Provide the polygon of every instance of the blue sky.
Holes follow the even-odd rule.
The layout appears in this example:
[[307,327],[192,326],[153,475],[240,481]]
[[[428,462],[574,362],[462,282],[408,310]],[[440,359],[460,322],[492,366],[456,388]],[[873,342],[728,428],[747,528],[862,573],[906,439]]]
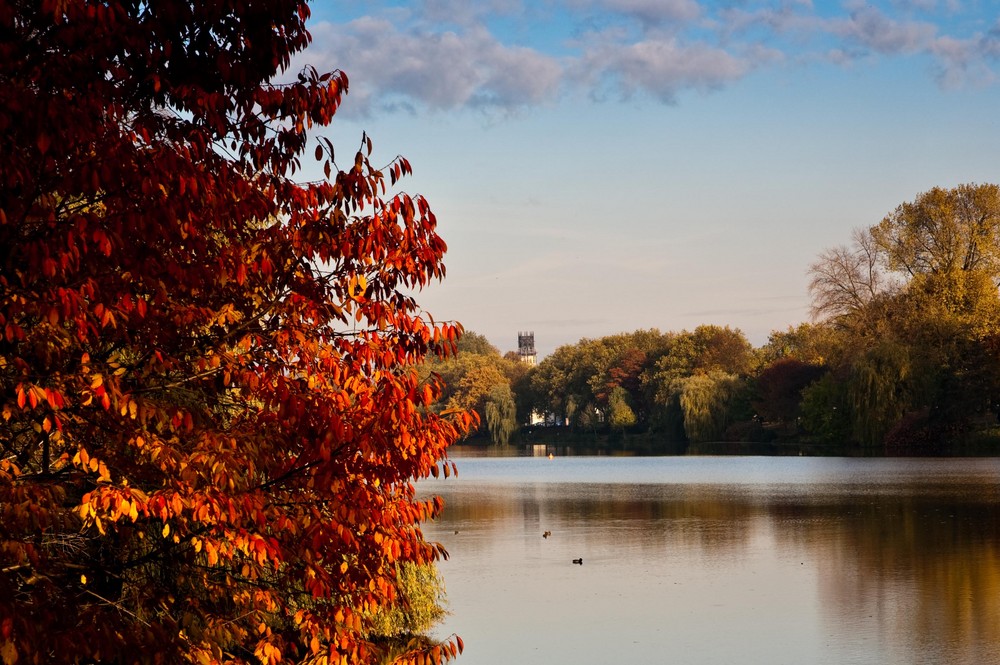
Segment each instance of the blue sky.
[[852,228],[876,224],[886,213],[931,187],[1000,180],[1000,3],[970,0],[886,0],[882,2],[621,0],[343,2],[324,0],[312,3],[312,46],[291,65],[345,70],[351,90],[333,125],[325,130],[342,154],[352,154],[364,130],[374,139],[377,163],[402,153],[415,168],[404,189],[428,197],[449,247],[446,280],[425,290],[418,300],[437,319],[457,320],[488,337],[502,352],[516,348],[517,331],[533,330],[542,356],[565,343],[642,328],[679,331],[707,323],[739,327],[754,344],[809,318],[808,267],[823,249],[849,242]]

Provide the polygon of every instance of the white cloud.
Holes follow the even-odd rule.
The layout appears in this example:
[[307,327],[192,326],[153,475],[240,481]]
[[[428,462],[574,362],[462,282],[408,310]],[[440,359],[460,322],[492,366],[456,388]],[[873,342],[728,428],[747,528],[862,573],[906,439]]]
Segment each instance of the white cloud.
[[505,47],[495,44],[484,53],[489,66],[483,68],[484,81],[481,87],[472,100],[473,104],[505,107],[536,103],[553,97],[557,92],[562,76],[562,67],[554,60],[525,47]]
[[724,50],[704,43],[683,44],[672,38],[646,40],[628,44],[606,43],[592,47],[583,59],[583,68],[592,84],[609,84],[626,97],[643,90],[667,103],[675,103],[677,93],[685,89],[711,90],[742,77],[751,69],[751,63]]
[[556,95],[563,70],[555,59],[526,47],[508,46],[499,42],[483,28],[477,27],[461,34],[449,31],[438,33],[400,30],[386,19],[365,17],[345,24],[321,23],[311,28],[314,44],[292,65],[309,63],[321,70],[340,68],[347,73],[351,81],[350,102],[345,111],[366,114],[379,107],[421,105],[434,109],[449,109],[468,105],[509,109],[542,102]]

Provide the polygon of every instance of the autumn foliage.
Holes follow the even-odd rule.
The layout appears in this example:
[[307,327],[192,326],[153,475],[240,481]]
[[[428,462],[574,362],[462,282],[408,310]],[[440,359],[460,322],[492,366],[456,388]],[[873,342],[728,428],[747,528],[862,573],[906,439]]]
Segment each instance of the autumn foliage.
[[[435,415],[427,407],[441,394],[438,384],[420,383],[412,366],[429,354],[449,354],[459,330],[423,315],[412,295],[443,274],[444,244],[426,201],[391,189],[411,168],[402,157],[376,169],[369,138],[341,169],[330,143],[310,137],[330,122],[349,84],[345,74],[305,70],[287,85],[269,83],[309,41],[306,4],[297,0],[0,1],[0,620],[0,663],[336,663],[376,661],[380,650],[364,618],[395,600],[397,562],[433,562],[444,550],[423,538],[419,525],[441,508],[438,501],[417,499],[411,480],[450,469],[444,450],[469,423],[465,414]],[[458,638],[408,654],[410,662],[439,662],[458,654]],[[300,160],[317,158],[327,177],[319,182],[299,183]]]

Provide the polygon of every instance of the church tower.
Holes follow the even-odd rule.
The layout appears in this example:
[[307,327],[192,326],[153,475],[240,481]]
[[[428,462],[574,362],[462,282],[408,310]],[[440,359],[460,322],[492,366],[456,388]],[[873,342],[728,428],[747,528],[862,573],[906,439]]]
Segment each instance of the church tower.
[[536,366],[537,357],[534,340],[534,332],[518,332],[518,350],[520,361],[530,366]]

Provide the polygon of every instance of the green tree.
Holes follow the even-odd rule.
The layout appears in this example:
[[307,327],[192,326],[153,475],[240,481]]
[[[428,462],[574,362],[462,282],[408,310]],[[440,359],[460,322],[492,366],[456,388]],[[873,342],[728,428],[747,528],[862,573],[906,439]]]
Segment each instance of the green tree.
[[847,385],[847,396],[853,417],[853,437],[866,447],[872,448],[881,444],[890,428],[897,423],[911,405],[909,385],[911,377],[911,361],[906,347],[889,341],[884,341],[865,352],[853,366]]
[[594,339],[584,339],[576,344],[559,347],[554,353],[542,361],[530,374],[531,385],[521,393],[532,395],[538,410],[554,414],[560,420],[567,418],[573,426],[594,428],[601,424],[609,424],[608,418],[611,396],[616,388],[624,389],[629,407],[640,427],[647,422],[647,416],[655,406],[645,377],[654,363],[669,347],[673,334],[664,334],[655,329],[638,331]]
[[759,351],[761,362],[766,366],[781,359],[788,358],[812,365],[836,365],[843,354],[845,345],[843,332],[827,322],[821,321],[817,323],[803,323],[795,327],[790,327],[784,331],[772,331],[767,342]]
[[685,331],[673,337],[667,350],[656,363],[655,373],[659,375],[661,385],[678,378],[715,371],[742,376],[746,376],[754,370],[757,360],[753,347],[740,330],[712,325],[699,326],[692,332]]
[[500,356],[499,351],[487,341],[485,337],[472,331],[464,331],[458,341],[458,353],[453,357],[429,359],[421,368],[421,376],[426,380],[436,376],[444,386],[440,403],[447,409],[465,409],[478,415],[480,430],[489,431],[487,413],[491,390],[500,389],[511,392],[511,376],[517,376],[518,372],[512,362]]
[[[683,406],[683,400],[678,401],[686,379],[697,376],[711,375],[716,376],[725,375],[745,377],[752,373],[758,362],[757,354],[741,331],[725,327],[707,325],[698,327],[692,332],[685,331],[672,336],[666,350],[644,374],[644,382],[655,406],[653,419],[660,427],[669,431],[675,428],[677,421],[677,406],[681,408],[685,431],[691,439],[691,432],[688,427],[689,413],[697,413],[693,417],[699,422],[693,426],[697,432],[707,431],[715,435],[721,435],[721,430],[717,431],[708,425],[707,430],[699,425],[710,415],[701,412],[710,402],[702,402],[692,393],[691,410]],[[713,380],[696,380],[690,386],[695,391],[715,384]]]
[[465,354],[455,359],[454,365],[459,371],[457,380],[452,383],[454,389],[448,401],[448,408],[475,410],[480,416],[484,416],[487,398],[491,390],[497,386],[504,386],[509,388],[509,382],[502,368],[500,356],[484,356],[476,354]]
[[391,605],[378,607],[370,616],[369,635],[370,639],[387,641],[393,644],[396,652],[405,652],[405,645],[410,639],[424,637],[446,615],[444,582],[434,563],[419,564],[404,562],[397,566],[398,601]]
[[636,416],[633,410],[629,404],[629,394],[622,386],[615,386],[610,392],[608,400],[608,422],[612,429],[621,432],[627,428],[635,426],[637,422]]
[[526,371],[522,374],[512,383],[511,388],[515,400],[517,420],[521,424],[530,424],[533,415],[543,416],[552,412],[548,401],[540,391],[534,380],[534,375],[537,369],[537,367],[526,367]]
[[474,354],[486,356],[499,356],[499,350],[489,342],[487,338],[481,334],[470,330],[464,330],[457,344],[459,354]]
[[499,384],[492,387],[486,397],[485,418],[492,442],[497,445],[506,446],[509,442],[518,425],[516,407],[513,394],[509,385]]
[[853,442],[852,408],[848,398],[846,381],[838,377],[833,372],[829,372],[803,389],[801,406],[802,424],[810,439],[818,443],[844,447]]
[[674,338],[672,333],[665,334],[655,329],[637,331],[603,338],[601,342],[608,350],[606,361],[591,380],[591,385],[600,404],[607,405],[610,398],[610,391],[617,387],[623,388],[627,395],[627,403],[635,415],[637,425],[644,426],[648,423],[649,416],[656,408],[652,392],[648,387],[645,379],[646,375],[660,357],[667,352]]
[[741,377],[716,371],[712,371],[706,374],[696,374],[675,381],[674,390],[678,397],[684,420],[684,428],[690,442],[720,441],[726,429],[733,421],[737,399],[746,386]]
[[574,345],[565,345],[558,348],[540,363],[531,374],[531,388],[545,406],[544,410],[555,415],[559,422],[567,419],[575,426],[580,426],[590,420],[586,414],[592,413],[597,400],[590,383],[597,366],[594,352],[598,347],[593,341],[585,339]]

